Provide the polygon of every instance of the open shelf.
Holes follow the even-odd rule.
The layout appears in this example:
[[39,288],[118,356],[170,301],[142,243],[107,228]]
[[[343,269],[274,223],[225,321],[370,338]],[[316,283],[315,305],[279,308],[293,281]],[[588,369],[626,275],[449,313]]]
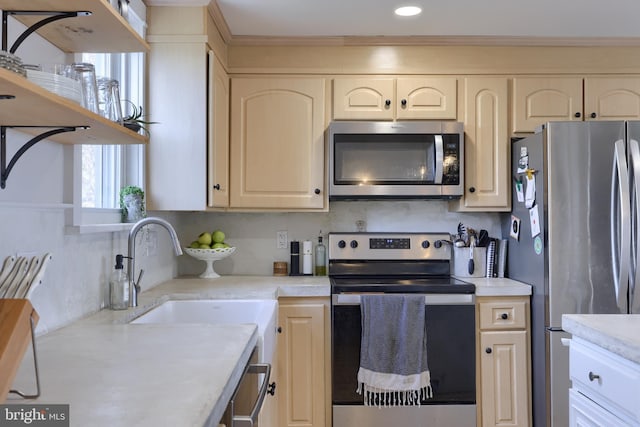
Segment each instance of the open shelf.
[[[0,0],[0,9],[11,11],[90,11],[91,15],[66,19],[46,25],[36,32],[63,51],[71,53],[76,52],[110,53],[129,52],[148,52],[150,48],[148,43],[134,31],[127,21],[105,0]],[[12,16],[28,27],[41,20],[42,16]]]
[[[0,95],[14,95],[15,99],[0,99],[0,124],[7,127],[16,126],[89,127],[89,129],[79,129],[75,131],[56,135],[48,139],[65,144],[144,144],[148,142],[149,138],[134,132],[116,123],[102,117],[88,110],[76,103],[46,90],[17,74],[7,70],[0,68]],[[42,133],[42,129],[34,128],[20,128],[19,131],[36,135]]]

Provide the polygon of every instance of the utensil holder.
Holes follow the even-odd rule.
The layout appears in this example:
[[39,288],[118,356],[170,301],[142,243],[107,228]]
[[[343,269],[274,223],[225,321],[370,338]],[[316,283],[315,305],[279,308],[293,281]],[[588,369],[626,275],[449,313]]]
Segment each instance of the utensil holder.
[[[453,247],[454,261],[454,276],[459,277],[486,277],[486,267],[487,247],[475,247],[472,249],[469,247]],[[473,272],[469,273],[469,262],[471,258],[471,252],[473,249]]]

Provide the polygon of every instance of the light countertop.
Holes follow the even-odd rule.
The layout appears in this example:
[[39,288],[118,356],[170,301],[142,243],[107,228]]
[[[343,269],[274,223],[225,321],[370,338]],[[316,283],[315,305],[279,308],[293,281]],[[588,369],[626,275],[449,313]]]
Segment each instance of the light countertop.
[[640,363],[640,315],[606,314],[566,314],[562,316],[562,328],[576,337],[584,339],[636,363]]
[[[40,368],[42,396],[27,403],[68,403],[71,408],[71,426],[148,426],[169,425],[192,426],[215,425],[222,416],[258,338],[255,325],[204,325],[186,324],[160,325],[127,323],[165,301],[172,299],[275,299],[283,297],[330,297],[330,286],[328,277],[224,276],[217,279],[202,279],[195,277],[183,277],[170,280],[140,294],[138,307],[119,311],[103,310],[71,325],[37,338],[37,352]],[[477,296],[528,295],[532,292],[530,286],[507,279],[464,279],[477,285]],[[13,387],[32,392],[34,378],[31,354],[29,349]],[[6,403],[24,402],[15,396]]]

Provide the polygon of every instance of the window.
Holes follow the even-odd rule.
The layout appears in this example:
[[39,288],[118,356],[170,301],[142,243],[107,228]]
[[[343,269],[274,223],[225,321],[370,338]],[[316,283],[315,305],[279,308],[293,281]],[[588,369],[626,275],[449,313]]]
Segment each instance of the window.
[[[84,145],[81,149],[81,208],[119,209],[119,189],[127,185],[136,185],[144,189],[144,147],[137,145],[118,145],[116,140],[113,145]],[[143,53],[128,53],[106,54],[85,53],[77,60],[94,64],[97,77],[107,77],[119,81],[120,95],[123,117],[131,112],[131,104],[144,107],[145,93],[145,58]],[[138,17],[134,10],[129,9],[129,21],[135,30],[144,36],[145,22]]]

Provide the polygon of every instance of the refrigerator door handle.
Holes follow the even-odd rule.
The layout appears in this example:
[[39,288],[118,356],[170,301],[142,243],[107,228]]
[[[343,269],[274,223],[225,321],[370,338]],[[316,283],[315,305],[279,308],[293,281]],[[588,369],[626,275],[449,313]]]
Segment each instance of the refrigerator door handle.
[[637,140],[630,139],[629,143],[630,159],[630,176],[632,188],[631,192],[632,196],[633,209],[631,211],[631,229],[632,229],[630,245],[632,259],[630,276],[629,303],[629,312],[640,314],[640,275],[638,270],[640,267],[640,251],[638,247],[638,234],[640,231],[640,145]]
[[614,146],[614,158],[612,172],[611,205],[611,238],[613,273],[614,285],[617,305],[622,313],[628,313],[628,299],[630,252],[630,206],[629,179],[625,151],[625,141],[617,140]]

